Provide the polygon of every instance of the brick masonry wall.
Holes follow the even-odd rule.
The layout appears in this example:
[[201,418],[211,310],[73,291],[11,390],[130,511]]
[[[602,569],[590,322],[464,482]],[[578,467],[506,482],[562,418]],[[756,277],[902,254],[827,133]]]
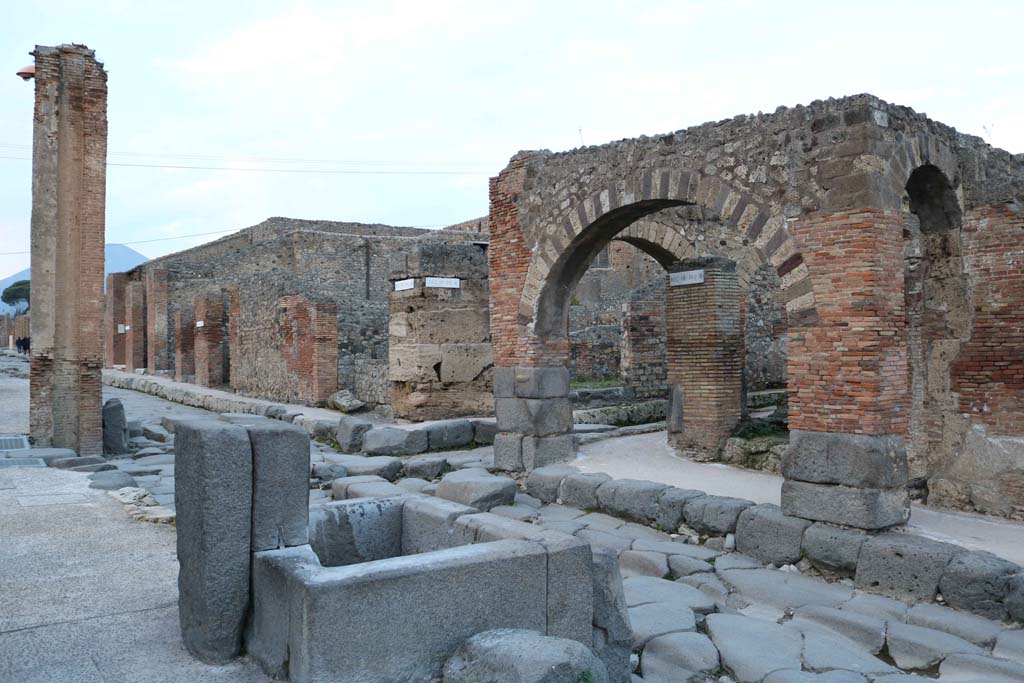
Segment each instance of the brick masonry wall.
[[35,445],[73,448],[82,456],[99,454],[102,450],[101,406],[102,402],[104,243],[107,75],[89,48],[73,44],[56,47],[37,46],[34,52],[36,69],[33,143],[32,264],[33,314],[31,318],[32,357],[30,375],[30,433]]
[[227,324],[223,292],[217,291],[197,296],[192,303],[195,319],[194,350],[195,382],[201,386],[214,387],[222,387],[228,382],[227,331]]
[[170,319],[169,296],[169,274],[166,269],[156,268],[145,270],[144,276],[146,307],[146,367],[150,373],[166,373],[173,370],[170,353],[173,348],[173,340],[169,345]]
[[174,377],[176,381],[189,382],[195,382],[195,361],[194,357],[195,321],[192,306],[177,309],[173,314],[174,344]]
[[126,325],[124,337],[125,351],[125,369],[130,372],[138,368],[146,369],[146,328],[145,283],[138,281],[129,281],[125,288],[125,317]]
[[112,273],[107,276],[104,317],[104,367],[111,367],[125,364],[125,334],[122,327],[126,324],[125,311],[125,288],[127,281],[125,273]]
[[638,299],[624,304],[622,328],[621,369],[624,380],[638,398],[664,398],[667,390],[666,331],[665,276],[657,279],[661,287],[647,288],[638,293]]
[[620,349],[622,337],[620,324],[589,327],[570,333],[570,367],[573,377],[586,378],[618,378],[620,374]]

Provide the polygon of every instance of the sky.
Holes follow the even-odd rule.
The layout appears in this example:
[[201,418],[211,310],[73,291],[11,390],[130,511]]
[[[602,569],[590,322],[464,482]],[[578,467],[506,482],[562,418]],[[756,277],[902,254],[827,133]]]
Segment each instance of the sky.
[[864,92],[902,104],[1015,153],[1024,152],[1024,60],[1019,56],[1024,3],[987,1],[746,2],[556,0],[270,1],[21,0],[3,5],[0,31],[0,278],[29,266],[33,86],[15,77],[36,44],[84,43],[95,50],[109,72],[106,241],[128,244],[150,258],[184,249],[275,216],[437,227],[484,215],[488,209],[487,182],[518,149],[563,150],[641,135],[670,132],[712,120]]

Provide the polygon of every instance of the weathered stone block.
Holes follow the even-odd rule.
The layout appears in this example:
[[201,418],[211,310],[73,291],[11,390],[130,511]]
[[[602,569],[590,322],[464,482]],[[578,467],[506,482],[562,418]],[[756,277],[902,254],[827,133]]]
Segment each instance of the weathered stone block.
[[452,547],[458,543],[454,533],[455,520],[464,515],[473,514],[478,511],[473,508],[441,498],[423,496],[409,498],[404,502],[402,510],[402,552],[406,555],[429,552]]
[[737,521],[736,534],[737,550],[762,562],[779,566],[798,562],[801,558],[802,539],[805,531],[811,524],[809,520],[784,515],[778,506],[763,504],[746,508],[740,514]]
[[489,343],[451,343],[441,345],[440,381],[445,383],[470,382],[479,379],[486,370],[493,365],[493,346]]
[[824,523],[818,522],[811,525],[804,533],[802,547],[807,559],[820,570],[828,571],[852,577],[856,569],[861,549],[869,537],[862,530],[846,529]]
[[454,501],[484,511],[500,505],[512,505],[517,488],[515,481],[506,477],[496,476],[482,470],[469,469],[455,471],[444,476],[438,486],[436,493],[438,497]]
[[405,461],[404,466],[405,473],[407,477],[419,478],[430,481],[436,478],[442,474],[449,466],[447,460],[441,456],[418,456]]
[[523,398],[536,399],[568,397],[570,385],[570,374],[567,367],[495,367],[494,372],[494,389],[496,398]]
[[444,679],[446,683],[579,683],[583,681],[595,683],[608,683],[609,679],[604,665],[590,649],[577,641],[547,636],[533,631],[502,629],[477,634],[465,642],[445,664]]
[[554,502],[558,497],[560,484],[565,477],[579,473],[579,470],[574,467],[566,465],[551,465],[531,470],[526,482],[526,489],[528,494],[547,503]]
[[363,450],[363,442],[365,434],[373,428],[373,423],[364,418],[344,414],[340,419],[335,431],[335,438],[342,452],[347,453],[357,453]]
[[909,496],[906,489],[865,489],[826,484],[818,484],[786,479],[782,488],[782,509],[786,514],[816,521],[821,521],[867,529],[882,529],[906,522],[910,515]]
[[505,432],[515,432],[525,435],[542,436],[572,433],[572,411],[571,404],[567,397],[559,398],[533,399],[519,398],[495,398],[495,412],[499,430]]
[[379,456],[332,456],[335,460],[346,468],[347,476],[377,475],[393,482],[402,470],[404,463],[399,457],[381,455]]
[[381,477],[374,475],[357,475],[355,476],[348,476],[339,478],[332,481],[331,486],[332,498],[335,500],[344,500],[349,497],[348,490],[353,484],[378,482],[386,484],[386,480]]
[[939,589],[947,604],[952,607],[972,612],[992,619],[1001,620],[1005,619],[1007,614],[1005,599],[1010,589],[1010,577],[1022,571],[1020,566],[984,551],[962,552],[954,557],[946,568],[939,583]]
[[107,400],[103,405],[102,414],[103,436],[103,453],[113,455],[129,453],[128,440],[129,436],[125,411],[120,399],[114,398]]
[[471,420],[474,430],[473,440],[478,444],[483,445],[493,444],[497,433],[497,424],[495,419],[479,419]]
[[855,576],[856,587],[898,598],[922,601],[929,601],[934,598],[941,578],[951,559],[964,550],[956,546],[909,534],[887,533],[872,537],[862,546]]
[[250,563],[250,537],[252,530],[253,481],[251,441],[244,427],[212,420],[181,423],[176,430],[175,452],[176,456],[175,496],[177,536],[179,615],[183,641],[190,653],[206,663],[223,663],[238,655],[249,601]]
[[504,471],[523,471],[522,446],[523,437],[519,433],[499,432],[494,437],[494,448],[495,468]]
[[466,445],[472,442],[474,432],[472,423],[465,419],[441,420],[430,424],[423,429],[427,432],[428,444],[428,450],[450,449]]
[[782,473],[786,479],[823,484],[836,484],[856,488],[889,489],[906,486],[908,471],[905,447],[902,436],[887,435],[877,436],[870,435],[794,430],[790,432],[789,446],[783,458]]
[[309,436],[303,429],[286,423],[269,420],[246,425],[252,451],[252,552],[307,544],[308,540],[309,484]]
[[752,501],[737,498],[718,496],[693,497],[684,507],[684,518],[688,526],[703,534],[719,536],[735,532],[740,513],[747,508],[754,505]]
[[604,663],[609,674],[609,680],[615,683],[627,683],[630,679],[630,654],[632,649],[633,635],[620,572],[616,554],[594,549],[593,558],[593,572],[594,646],[595,652]]
[[363,450],[367,453],[373,455],[386,455],[397,456],[418,454],[428,450],[428,439],[426,431],[417,429],[406,430],[393,427],[382,427],[378,426],[366,432],[363,439]]
[[344,501],[315,507],[310,513],[309,532],[310,544],[323,566],[341,566],[401,555],[402,500],[394,498]]
[[597,489],[604,483],[611,480],[610,476],[604,473],[580,473],[567,476],[561,482],[558,491],[558,497],[564,505],[584,510],[596,510],[599,506],[597,495]]
[[650,522],[655,520],[657,516],[657,504],[661,493],[669,487],[663,483],[643,480],[622,479],[608,481],[600,486],[596,492],[601,509],[611,514],[623,516],[643,522]]
[[563,434],[548,436],[524,436],[522,443],[522,452],[523,470],[530,471],[537,468],[559,463],[569,462],[575,459],[576,451],[575,438],[573,434]]
[[655,522],[658,528],[670,533],[675,533],[684,522],[684,510],[687,503],[696,498],[706,495],[704,491],[689,489],[682,489],[674,487],[669,487],[662,492],[657,503]]

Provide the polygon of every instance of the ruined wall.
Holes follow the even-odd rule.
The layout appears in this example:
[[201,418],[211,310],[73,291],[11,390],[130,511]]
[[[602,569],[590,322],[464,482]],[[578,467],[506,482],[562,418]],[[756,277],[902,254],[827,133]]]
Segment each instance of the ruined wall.
[[101,406],[102,402],[104,246],[105,187],[107,128],[107,75],[92,50],[78,44],[55,47],[35,46],[35,94],[33,140],[31,241],[32,289],[30,396],[30,433],[35,446],[72,448],[81,456],[102,454]]
[[622,338],[621,330],[622,324],[616,324],[591,326],[570,333],[570,369],[574,378],[616,379],[620,377],[620,349]]
[[110,367],[125,364],[125,288],[127,280],[125,273],[112,273],[107,276],[104,312],[104,367]]
[[194,358],[195,382],[201,386],[219,388],[228,384],[229,360],[229,351],[227,341],[227,333],[228,321],[225,309],[224,293],[220,291],[211,291],[195,296],[192,306],[194,314]]
[[638,399],[665,398],[668,387],[667,383],[665,283],[667,277],[663,275],[652,280],[649,284],[634,291],[629,302],[624,305],[622,328],[621,359],[621,370],[624,381]]
[[490,341],[488,305],[489,297],[487,260],[484,249],[476,245],[453,245],[440,243],[418,245],[392,273],[389,332],[389,377],[392,383],[392,409],[396,417],[425,420],[464,415],[488,414],[493,408],[492,385],[493,356]]

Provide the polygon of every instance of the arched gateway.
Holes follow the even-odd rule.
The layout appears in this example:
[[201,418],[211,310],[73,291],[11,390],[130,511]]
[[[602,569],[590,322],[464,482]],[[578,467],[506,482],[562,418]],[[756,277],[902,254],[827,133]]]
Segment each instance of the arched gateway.
[[[569,400],[567,315],[573,289],[595,256],[615,237],[644,249],[669,270],[668,318],[689,310],[689,334],[668,337],[669,381],[674,393],[669,419],[688,437],[672,442],[684,450],[696,440],[714,443],[728,435],[738,403],[735,340],[742,342],[740,279],[765,262],[775,267],[788,317],[788,370],[790,445],[784,464],[783,507],[791,515],[877,529],[906,521],[908,510],[906,441],[910,408],[907,315],[904,292],[904,197],[910,192],[910,213],[934,206],[920,197],[932,187],[946,187],[943,208],[980,212],[1021,193],[1024,175],[1012,157],[903,108],[863,95],[708,124],[663,136],[628,140],[556,154],[520,152],[490,184],[490,239],[491,327],[496,366],[495,397],[499,431],[495,459],[508,469],[527,469],[570,459],[574,453],[572,415]],[[670,226],[642,219],[670,207],[695,205],[742,247],[741,266],[720,257],[688,262],[685,236]],[[911,173],[924,165],[935,169],[945,180],[910,183]],[[950,197],[967,205],[950,208]]]

